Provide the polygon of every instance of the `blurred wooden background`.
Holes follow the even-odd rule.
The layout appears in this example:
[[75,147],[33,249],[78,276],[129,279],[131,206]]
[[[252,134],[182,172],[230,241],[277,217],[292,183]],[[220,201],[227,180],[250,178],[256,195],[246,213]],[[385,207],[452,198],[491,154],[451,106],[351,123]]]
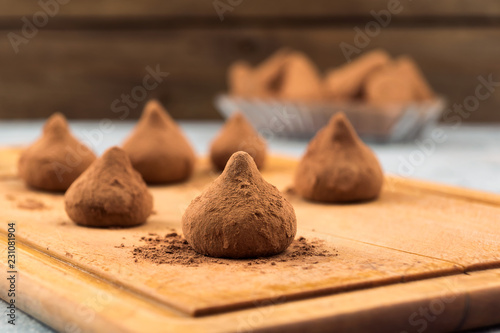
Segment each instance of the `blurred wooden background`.
[[[212,105],[215,94],[225,90],[225,70],[230,63],[238,59],[246,59],[256,64],[282,45],[305,51],[323,69],[342,64],[345,60],[339,45],[342,41],[353,44],[356,26],[363,30],[366,23],[375,20],[369,12],[387,9],[388,4],[398,0],[350,0],[342,1],[320,0],[303,1],[281,0],[207,0],[141,0],[94,0],[80,1],[60,0],[59,8],[53,17],[47,16],[47,23],[34,37],[19,45],[19,53],[15,53],[7,35],[12,32],[22,36],[23,17],[33,23],[34,16],[43,24],[43,10],[37,1],[0,0],[0,26],[3,36],[0,42],[0,118],[43,118],[55,111],[61,111],[71,118],[116,118],[124,114],[113,112],[112,103],[142,83],[147,66],[171,73],[148,97],[158,97],[175,117],[185,119],[215,119],[220,117]],[[451,104],[460,103],[469,95],[474,95],[478,77],[491,75],[500,82],[500,0],[417,0],[400,0],[401,12],[392,16],[390,24],[372,39],[366,48],[383,47],[393,55],[410,54],[415,58],[436,91],[446,96]],[[500,87],[466,120],[480,122],[500,121]],[[232,6],[221,21],[213,4]],[[140,113],[142,103],[130,109],[129,118],[136,118]],[[58,0],[44,0],[48,4]]]

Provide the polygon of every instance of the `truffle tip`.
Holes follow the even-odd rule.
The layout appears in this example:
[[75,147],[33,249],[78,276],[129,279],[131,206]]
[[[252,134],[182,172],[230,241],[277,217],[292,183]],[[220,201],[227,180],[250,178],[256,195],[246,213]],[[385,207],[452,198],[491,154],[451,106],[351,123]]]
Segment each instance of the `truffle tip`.
[[339,112],[332,116],[327,127],[331,135],[332,140],[337,141],[352,141],[357,140],[358,137],[356,132],[344,112]]
[[145,106],[142,114],[141,119],[146,121],[151,124],[164,124],[172,121],[172,119],[165,108],[163,106],[157,99],[152,99],[147,102]]
[[131,165],[131,163],[128,154],[121,148],[117,146],[113,146],[105,151],[103,155],[101,156],[100,160],[105,164],[113,164],[117,162],[121,164]]
[[227,175],[228,174],[234,175],[239,174],[243,172],[249,172],[253,175],[255,171],[258,171],[257,167],[254,160],[251,155],[246,152],[242,151],[234,152],[231,157],[228,161],[225,168],[223,173]]
[[43,131],[47,134],[56,132],[57,133],[64,132],[68,131],[68,125],[67,121],[65,117],[62,113],[57,112],[55,113],[49,117],[44,126]]
[[233,113],[228,120],[229,125],[230,124],[235,123],[233,124],[239,123],[237,124],[244,123],[248,123],[248,121],[244,115],[239,111],[235,111],[237,112]]

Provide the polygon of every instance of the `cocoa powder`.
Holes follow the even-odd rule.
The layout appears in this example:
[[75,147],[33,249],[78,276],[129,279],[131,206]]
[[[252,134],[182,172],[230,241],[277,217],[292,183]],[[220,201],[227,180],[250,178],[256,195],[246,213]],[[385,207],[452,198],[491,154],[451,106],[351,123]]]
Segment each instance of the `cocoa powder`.
[[309,144],[305,154],[300,162],[295,175],[295,191],[304,198],[315,201],[326,202],[348,202],[370,200],[376,198],[380,193],[383,182],[383,174],[382,169],[375,154],[360,140],[352,126],[343,113],[337,113],[324,128],[319,131]]
[[244,151],[252,156],[258,168],[261,169],[264,164],[266,156],[266,144],[264,140],[241,113],[237,112],[230,118],[226,122],[224,126],[218,135],[211,144],[210,153],[210,157],[213,165],[219,170],[223,170],[224,169],[229,158],[237,151]]
[[236,152],[229,160],[223,173],[199,196],[193,200],[186,210],[182,218],[182,227],[183,233],[190,245],[198,252],[207,256],[230,258],[249,258],[274,255],[282,252],[291,244],[296,232],[296,219],[293,207],[282,195],[278,189],[264,180],[251,156],[244,152]]
[[[207,264],[239,265],[246,267],[256,265],[276,266],[277,265],[314,265],[329,257],[337,256],[336,251],[327,247],[323,240],[316,239],[308,240],[303,237],[299,237],[292,242],[289,248],[282,253],[271,257],[266,257],[251,259],[225,259],[209,257],[196,252],[189,244],[185,238],[172,229],[168,234],[162,236],[155,233],[151,233],[139,239],[144,245],[133,247],[132,252],[133,257],[136,262],[144,262],[158,264],[181,265],[195,267]],[[117,248],[124,248],[123,244],[117,246]]]
[[75,223],[86,226],[103,227],[128,227],[144,223],[151,213],[153,204],[153,198],[141,176],[132,166],[127,154],[121,149],[117,147],[112,147],[105,152],[102,157],[97,160],[70,186],[65,195],[65,208],[68,215]]
[[46,122],[44,126],[42,136],[24,151],[21,155],[18,164],[18,173],[28,186],[37,189],[49,191],[65,191],[82,172],[86,170],[91,163],[96,159],[94,153],[71,134],[65,117],[59,113],[54,113]]
[[31,198],[25,198],[24,200],[17,203],[17,207],[22,209],[31,210],[40,210],[45,209],[47,208],[45,204],[41,201]]
[[190,177],[193,171],[196,158],[192,148],[179,127],[157,100],[151,100],[146,105],[142,115],[136,127],[133,132],[123,145],[123,150],[127,152],[134,167],[142,176],[144,180],[148,183],[156,184],[178,182],[183,181]]

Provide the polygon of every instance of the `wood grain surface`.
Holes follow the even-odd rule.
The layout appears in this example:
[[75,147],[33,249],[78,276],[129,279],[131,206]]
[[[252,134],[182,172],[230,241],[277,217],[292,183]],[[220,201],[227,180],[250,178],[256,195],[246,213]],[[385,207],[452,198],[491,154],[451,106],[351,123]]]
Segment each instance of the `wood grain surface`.
[[[356,33],[350,28],[331,29],[327,27],[277,28],[269,29],[257,27],[226,29],[222,26],[210,28],[126,30],[54,30],[40,31],[18,54],[14,53],[7,38],[0,39],[0,57],[5,65],[0,65],[0,118],[45,118],[57,110],[72,118],[115,119],[119,118],[134,119],[139,117],[146,98],[159,98],[175,118],[190,119],[219,119],[220,115],[212,104],[216,95],[226,90],[226,69],[234,60],[245,59],[256,65],[283,45],[306,52],[322,70],[343,64],[346,60],[339,46],[342,41],[353,41]],[[499,81],[500,64],[497,60],[500,51],[497,44],[490,42],[500,39],[500,30],[494,27],[460,28],[441,28],[431,32],[425,28],[386,29],[366,48],[382,47],[395,56],[407,53],[414,57],[436,92],[445,96],[450,104],[463,104],[465,98],[475,94],[479,76]],[[125,103],[120,101],[123,95],[131,95],[134,87],[141,87],[148,69],[158,67],[160,71],[170,73],[158,86],[123,110]],[[488,121],[499,120],[495,111],[500,102],[500,94],[492,93],[489,97],[481,101],[477,109],[461,117],[461,121]],[[453,112],[445,119],[448,124],[456,124]],[[117,99],[119,104],[112,105]]]
[[[434,331],[482,326],[500,322],[500,317],[486,306],[500,306],[500,273],[494,269],[500,262],[500,233],[497,226],[500,215],[500,198],[467,196],[467,191],[444,188],[389,177],[380,199],[370,203],[347,205],[322,205],[303,201],[287,191],[298,217],[298,236],[324,240],[326,249],[337,255],[317,259],[318,263],[293,260],[249,266],[246,261],[224,260],[228,265],[206,263],[196,266],[151,264],[146,262],[134,262],[133,247],[142,245],[140,238],[151,233],[165,234],[180,227],[180,219],[186,206],[216,175],[205,160],[200,160],[194,178],[184,184],[151,188],[155,201],[155,213],[144,226],[126,229],[101,229],[78,227],[64,213],[62,195],[31,191],[3,163],[0,170],[6,170],[0,178],[1,232],[4,245],[6,221],[15,221],[18,246],[21,308],[61,331],[74,326],[82,329],[116,331],[126,328],[131,331],[150,330],[204,331],[281,330],[298,331],[313,327],[321,332],[334,325],[345,330],[360,331],[374,325],[381,331],[418,329],[420,325],[409,319],[420,306],[435,306],[438,320],[426,323]],[[273,157],[263,172],[265,178],[282,190],[288,189],[296,161]],[[1,160],[15,160],[16,149],[0,153]],[[43,203],[43,209],[29,209],[35,204]],[[2,285],[1,296],[6,296]]]
[[[178,0],[172,1],[100,1],[70,2],[59,6],[57,11],[37,33],[19,45],[19,52],[15,52],[7,37],[11,32],[22,36],[23,20],[33,21],[33,16],[43,11],[38,2],[8,0],[0,2],[0,30],[5,36],[0,41],[0,119],[45,118],[57,110],[72,118],[88,119],[117,118],[123,114],[111,111],[111,103],[142,83],[146,66],[158,66],[171,74],[160,86],[149,93],[147,97],[159,97],[177,119],[221,119],[213,104],[214,95],[226,89],[225,72],[230,63],[240,59],[256,64],[284,45],[307,53],[322,70],[343,64],[346,60],[340,48],[341,41],[355,46],[356,28],[363,30],[366,24],[376,21],[373,14],[386,10],[392,1],[384,0],[329,1],[320,0],[305,4],[301,1],[280,0],[271,2],[262,0],[240,1],[216,0],[230,5],[222,22],[214,7],[215,1]],[[399,1],[402,11],[391,16],[390,24],[375,35],[362,47],[363,51],[378,47],[385,48],[395,56],[406,53],[414,57],[436,92],[446,97],[451,105],[464,103],[464,99],[475,94],[479,76],[493,75],[493,80],[498,82],[500,74],[498,45],[500,20],[500,7],[497,1],[450,0],[440,1]],[[500,94],[495,93],[479,103],[478,109],[462,117],[463,121],[483,122],[500,121],[500,115],[495,111],[500,105]],[[130,108],[128,118],[137,119],[142,105],[140,100],[138,105]]]
[[[105,1],[93,0],[88,0],[84,2],[71,2],[67,4],[61,5],[58,16],[63,17],[86,17],[90,18],[101,17],[111,18],[122,17],[145,17],[149,18],[162,17],[216,17],[213,1],[179,0],[172,0],[167,2],[159,0],[128,1],[110,0]],[[319,0],[306,4],[300,1],[278,0],[272,1],[258,0],[244,1],[222,1],[227,4],[237,4],[236,9],[232,14],[238,18],[243,17],[293,17],[308,16],[316,18],[320,16],[340,17],[345,16],[367,16],[371,10],[379,10],[388,8],[389,0],[362,0],[340,1]],[[474,0],[442,0],[438,2],[430,0],[422,0],[417,2],[401,1],[400,3],[405,9],[401,14],[405,16],[438,17],[464,17],[477,16],[492,17],[500,15],[500,8],[495,0],[484,0],[479,3]],[[11,0],[5,0],[0,3],[1,17],[9,17],[27,15],[40,10],[39,3]]]

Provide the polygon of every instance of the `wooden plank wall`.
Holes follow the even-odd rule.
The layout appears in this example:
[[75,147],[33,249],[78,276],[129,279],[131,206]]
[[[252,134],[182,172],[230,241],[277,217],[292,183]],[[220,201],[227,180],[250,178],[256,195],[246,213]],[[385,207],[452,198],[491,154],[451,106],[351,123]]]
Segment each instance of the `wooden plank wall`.
[[[394,55],[411,54],[419,63],[435,90],[447,97],[451,104],[462,103],[467,96],[474,95],[479,76],[490,76],[500,82],[500,2],[496,0],[418,0],[352,0],[348,1],[314,0],[307,2],[295,0],[173,0],[169,1],[153,0],[86,0],[44,0],[48,4],[58,3],[58,8],[50,7],[52,11],[44,23],[43,9],[37,1],[2,0],[0,4],[0,99],[0,119],[45,117],[55,111],[62,111],[71,118],[116,118],[125,115],[124,103],[120,101],[122,94],[130,94],[133,88],[142,85],[148,66],[170,74],[155,88],[148,92],[148,97],[156,97],[164,102],[174,117],[185,119],[215,119],[220,117],[212,104],[215,94],[225,90],[225,68],[236,59],[246,59],[256,64],[282,45],[307,52],[322,70],[345,62],[340,42],[354,43],[355,26],[363,30],[366,23],[375,20],[370,11],[380,12],[399,2],[400,13],[391,15],[391,22],[372,38],[366,48],[383,47]],[[485,122],[500,121],[500,91],[494,91],[466,121]],[[13,33],[24,38],[22,28],[26,19],[31,23],[35,19],[42,26],[34,36],[23,39],[16,53],[9,38]],[[131,102],[127,118],[135,118],[139,115],[142,103]],[[214,4],[229,6],[222,21],[214,8]]]

